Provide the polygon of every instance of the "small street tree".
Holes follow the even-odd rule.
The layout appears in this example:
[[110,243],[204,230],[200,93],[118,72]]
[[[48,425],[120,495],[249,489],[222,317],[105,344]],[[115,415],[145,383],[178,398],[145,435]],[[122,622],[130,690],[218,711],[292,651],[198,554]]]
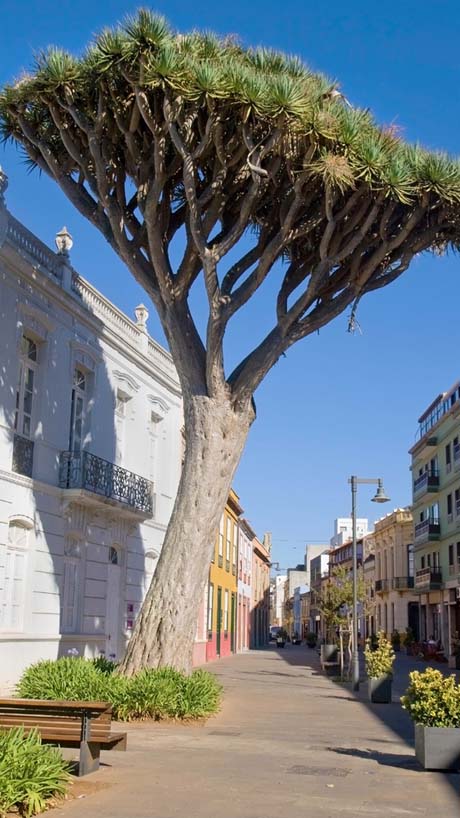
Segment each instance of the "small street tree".
[[[4,139],[18,142],[30,162],[54,179],[79,212],[100,231],[155,303],[175,363],[183,391],[186,445],[185,461],[175,505],[154,578],[135,626],[123,667],[128,674],[145,665],[167,664],[188,670],[199,607],[220,516],[255,413],[253,396],[264,377],[291,345],[321,328],[349,307],[352,328],[357,302],[366,293],[382,288],[400,276],[417,253],[457,244],[460,232],[460,165],[446,157],[404,144],[393,130],[377,128],[369,112],[352,108],[329,79],[308,70],[299,60],[263,49],[244,49],[236,41],[194,32],[183,36],[172,31],[163,19],[144,9],[117,29],[103,31],[80,58],[53,48],[38,57],[33,72],[4,88],[0,96],[0,119]],[[270,274],[279,282],[270,331],[230,372],[224,365],[224,337],[230,322],[259,293]],[[203,282],[208,315],[205,332],[200,335],[190,308],[190,294],[198,278]]]

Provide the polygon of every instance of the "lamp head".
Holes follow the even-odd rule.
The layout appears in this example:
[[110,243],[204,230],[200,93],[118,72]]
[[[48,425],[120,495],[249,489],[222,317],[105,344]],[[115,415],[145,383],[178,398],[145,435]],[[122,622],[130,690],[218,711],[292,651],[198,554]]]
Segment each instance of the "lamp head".
[[378,482],[378,487],[375,495],[372,499],[373,502],[380,503],[388,502],[390,499],[386,494],[383,485],[383,481],[379,479]]

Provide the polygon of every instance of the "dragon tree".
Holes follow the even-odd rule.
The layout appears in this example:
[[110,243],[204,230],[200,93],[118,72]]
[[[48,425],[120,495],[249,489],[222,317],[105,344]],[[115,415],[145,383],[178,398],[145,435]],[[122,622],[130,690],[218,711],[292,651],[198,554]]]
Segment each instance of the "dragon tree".
[[[254,393],[272,367],[291,345],[322,328],[346,309],[353,325],[358,302],[365,294],[395,282],[419,252],[457,246],[460,234],[460,164],[447,156],[405,143],[393,129],[378,128],[368,110],[353,108],[330,79],[309,70],[300,60],[270,50],[245,48],[233,38],[219,38],[206,33],[177,34],[163,19],[144,9],[120,26],[100,33],[81,57],[53,48],[38,56],[32,70],[1,90],[0,116],[3,138],[19,144],[29,162],[52,178],[78,211],[99,230],[154,302],[182,385],[186,444],[184,464],[176,501],[155,574],[138,618],[122,667],[127,674],[147,665],[169,665],[189,670],[197,617],[219,519],[255,413]],[[229,325],[253,299],[259,298],[267,278],[275,276],[279,292],[267,315],[271,328],[231,372],[225,364],[224,341]],[[206,328],[200,333],[190,307],[190,293],[200,278],[207,312]]]

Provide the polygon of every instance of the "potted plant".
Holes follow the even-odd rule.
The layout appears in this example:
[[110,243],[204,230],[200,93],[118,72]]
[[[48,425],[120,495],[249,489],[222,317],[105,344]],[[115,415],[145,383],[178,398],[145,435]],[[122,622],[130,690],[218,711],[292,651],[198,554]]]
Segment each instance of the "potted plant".
[[414,671],[410,673],[410,683],[405,695],[401,699],[402,706],[409,714],[415,725],[415,750],[416,758],[425,769],[434,770],[460,770],[460,687],[454,675],[444,676],[440,671],[433,668],[427,668],[424,672]]
[[449,658],[449,666],[455,669],[460,669],[460,637],[456,631],[451,641],[451,655]]
[[309,648],[313,648],[316,646],[317,642],[317,637],[316,633],[312,632],[307,632],[306,637],[306,643]]
[[391,635],[391,642],[393,649],[396,653],[400,651],[401,639],[400,633],[396,630],[393,630],[392,634]]
[[380,631],[377,636],[377,646],[373,649],[370,639],[366,640],[366,645],[364,653],[365,657],[366,670],[368,677],[368,689],[370,701],[374,703],[391,703],[392,681],[392,672],[395,655],[391,642],[387,639],[384,632]]
[[413,651],[413,646],[415,642],[415,636],[413,631],[411,627],[407,627],[403,638],[404,642],[404,646],[406,650],[407,655],[412,655]]

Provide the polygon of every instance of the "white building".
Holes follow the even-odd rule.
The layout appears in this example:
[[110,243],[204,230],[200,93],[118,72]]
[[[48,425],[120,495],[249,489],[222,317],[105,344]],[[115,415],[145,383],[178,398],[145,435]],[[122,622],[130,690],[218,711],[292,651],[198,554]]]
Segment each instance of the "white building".
[[57,237],[58,254],[53,252],[8,213],[2,197],[7,179],[0,170],[0,341],[2,349],[0,379],[0,684],[5,687],[15,681],[23,668],[35,660],[65,655],[72,650],[88,656],[103,654],[120,658],[131,632],[133,623],[153,573],[172,508],[180,475],[182,410],[179,382],[170,355],[149,337],[146,330],[147,310],[141,306],[136,309],[136,322],[129,319],[71,268],[67,251],[73,242],[64,230]]
[[305,562],[304,560],[306,576],[305,584],[310,586],[311,582],[311,564],[312,560],[329,549],[329,544],[306,544],[305,557]]
[[252,588],[252,576],[253,542],[255,535],[247,520],[241,518],[238,525],[238,601],[237,624],[237,651],[242,652],[249,649],[250,645],[250,631]]
[[287,577],[287,575],[277,575],[274,580],[274,604],[273,608],[274,612],[274,618],[272,624],[281,626],[283,622],[284,607],[285,599],[285,592]]
[[[330,541],[330,547],[334,549],[342,545],[352,539],[352,517],[345,517],[343,518],[337,518],[334,522],[334,534]],[[357,539],[359,539],[368,533],[368,518],[357,518],[356,523]]]

